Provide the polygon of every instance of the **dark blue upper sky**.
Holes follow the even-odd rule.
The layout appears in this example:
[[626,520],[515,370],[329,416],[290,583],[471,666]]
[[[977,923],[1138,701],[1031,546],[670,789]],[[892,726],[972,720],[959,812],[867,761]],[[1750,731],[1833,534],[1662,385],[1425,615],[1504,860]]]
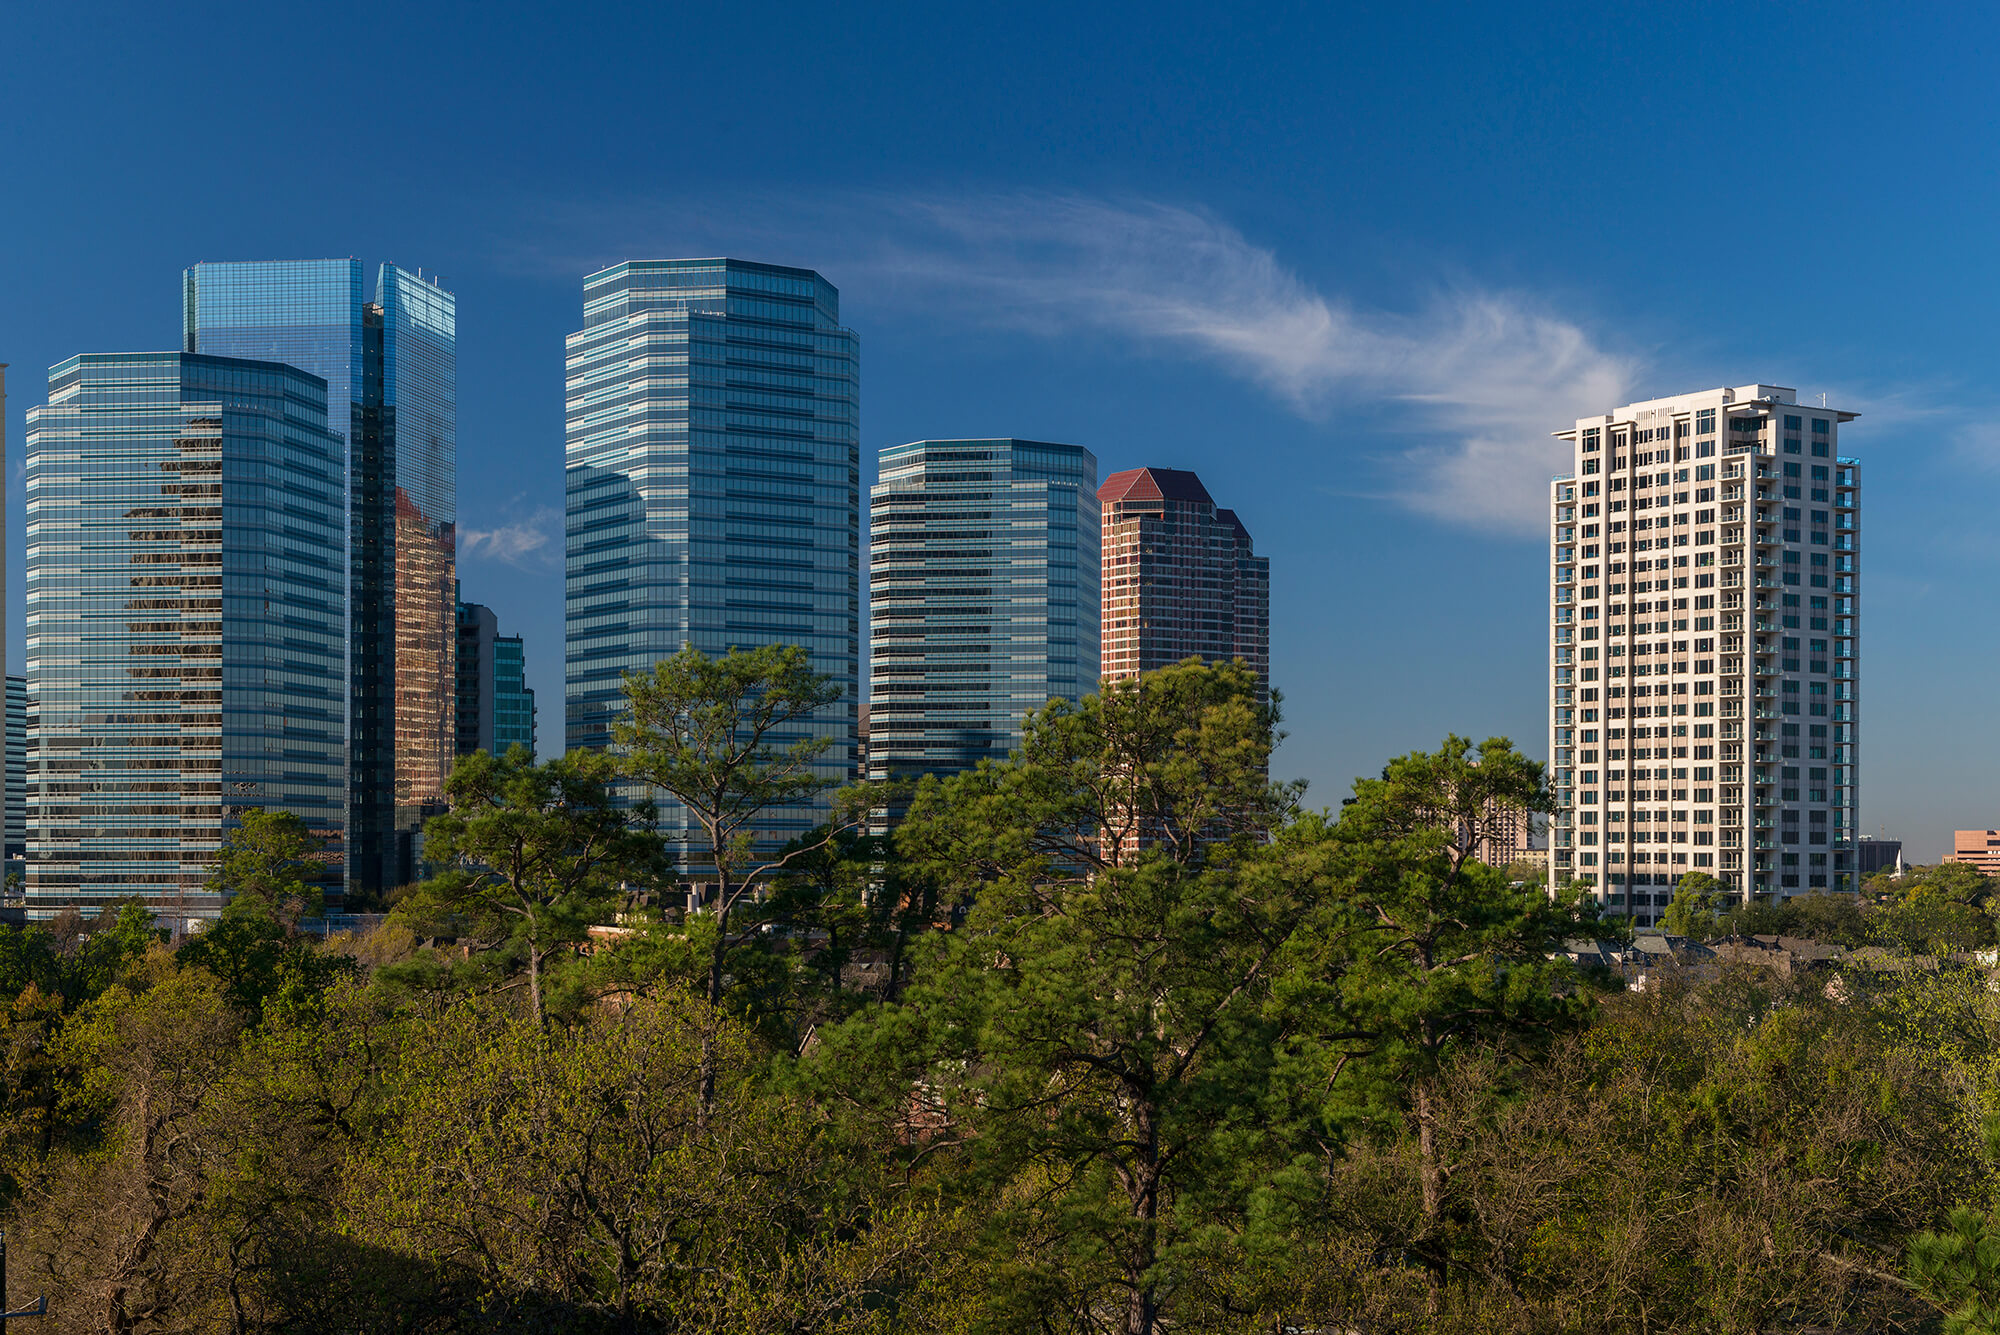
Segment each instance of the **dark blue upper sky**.
[[1196,469],[1273,560],[1273,663],[1292,731],[1279,765],[1329,804],[1389,756],[1458,733],[1512,735],[1539,756],[1546,731],[1546,542],[1539,520],[1555,427],[1623,401],[1721,384],[1778,383],[1862,412],[1841,445],[1865,461],[1862,817],[1934,859],[1955,827],[1995,825],[1993,508],[2000,458],[1992,378],[1996,154],[1989,12],[1876,6],[1117,6],[286,6],[15,6],[8,18],[0,360],[10,361],[9,663],[20,664],[20,423],[45,367],[71,353],[175,346],[180,269],[193,260],[355,255],[440,272],[459,297],[461,580],[526,637],[545,739],[560,739],[562,336],[579,325],[582,274],[616,259],[724,253],[822,269],[861,336],[863,455],[910,438],[1007,434],[1088,444],[1107,470],[1150,464]]

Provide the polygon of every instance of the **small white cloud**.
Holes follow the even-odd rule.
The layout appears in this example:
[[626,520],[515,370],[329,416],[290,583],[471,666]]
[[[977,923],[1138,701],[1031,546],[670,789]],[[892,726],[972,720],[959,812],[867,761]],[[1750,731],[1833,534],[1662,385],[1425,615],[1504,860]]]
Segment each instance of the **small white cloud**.
[[560,550],[556,538],[561,532],[562,514],[550,508],[541,506],[524,520],[487,529],[460,526],[457,534],[459,555],[464,558],[494,560],[524,568],[549,565]]

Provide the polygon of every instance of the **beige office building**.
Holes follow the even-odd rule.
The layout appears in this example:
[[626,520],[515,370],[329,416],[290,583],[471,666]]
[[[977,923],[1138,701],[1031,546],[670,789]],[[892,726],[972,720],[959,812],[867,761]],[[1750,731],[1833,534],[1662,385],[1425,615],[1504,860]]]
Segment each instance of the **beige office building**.
[[[1473,846],[1473,857],[1491,866],[1503,868],[1528,858],[1535,821],[1533,814],[1500,805],[1497,801],[1488,801]],[[1461,838],[1472,832],[1461,829]]]
[[1945,861],[1970,864],[1985,875],[2000,875],[2000,830],[1955,830],[1953,851]]
[[1551,485],[1550,769],[1556,806],[1550,842],[1552,878],[1589,881],[1607,910],[1650,926],[1664,908],[1680,875],[1710,872],[1742,896],[1769,899],[1857,888],[1859,464],[1837,452],[1838,431],[1857,414],[1798,402],[1792,389],[1754,384],[1634,403],[1555,434],[1573,445],[1575,466]]

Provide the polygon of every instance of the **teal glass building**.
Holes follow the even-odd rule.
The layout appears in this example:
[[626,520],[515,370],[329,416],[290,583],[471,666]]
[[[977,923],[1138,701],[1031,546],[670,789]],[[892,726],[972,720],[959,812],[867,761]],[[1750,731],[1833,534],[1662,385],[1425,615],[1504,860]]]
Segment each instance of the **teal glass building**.
[[420,822],[441,809],[443,784],[454,752],[455,390],[455,297],[436,282],[387,263],[377,270],[372,300],[364,290],[364,265],[357,259],[196,263],[184,273],[184,347],[187,352],[272,360],[295,366],[326,380],[331,427],[347,440],[347,650],[350,666],[348,782],[348,889],[370,895],[414,880]]
[[504,754],[515,745],[525,746],[532,757],[536,750],[536,716],[535,693],[526,683],[524,642],[521,636],[496,636],[493,647],[494,704],[493,713],[494,746],[496,754]]
[[327,426],[325,381],[287,365],[175,353],[78,355],[51,369],[48,404],[29,410],[26,457],[27,763],[26,898],[31,919],[74,905],[87,913],[139,893],[169,922],[211,915],[221,907],[203,888],[222,837],[247,807],[294,811],[323,839],[328,883],[339,887],[345,775],[345,440]]
[[[799,644],[844,691],[807,729],[833,740],[820,768],[825,777],[844,781],[854,774],[859,687],[860,541],[857,337],[840,324],[838,291],[814,271],[726,259],[625,262],[585,278],[583,329],[567,338],[566,501],[566,745],[607,747],[625,671],[644,671],[689,644],[710,655],[775,643]],[[760,847],[772,849],[820,822],[820,808],[774,811],[759,828]],[[669,835],[686,829],[685,813],[668,803],[661,816]]]
[[870,544],[871,681],[868,760],[871,779],[951,773],[976,767],[981,759],[1004,760],[1021,741],[1023,716],[1057,697],[1077,700],[1097,689],[1100,660],[1100,519],[1096,458],[1080,446],[1013,439],[919,441],[884,449],[871,499]]
[[490,607],[460,600],[456,605],[457,646],[456,661],[456,754],[462,758],[482,750],[494,756],[505,755],[515,744],[525,746],[531,754],[536,750],[534,690],[526,685],[523,638],[498,634],[498,617]]

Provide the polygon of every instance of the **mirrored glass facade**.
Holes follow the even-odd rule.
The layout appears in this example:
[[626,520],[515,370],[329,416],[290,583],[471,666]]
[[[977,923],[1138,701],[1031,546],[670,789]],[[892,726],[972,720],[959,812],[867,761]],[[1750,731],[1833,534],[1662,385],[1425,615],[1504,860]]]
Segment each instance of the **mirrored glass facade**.
[[398,833],[399,866],[384,881],[400,884],[415,877],[407,849],[410,834],[442,809],[444,784],[454,754],[455,536],[455,298],[448,292],[394,266],[383,265],[378,276],[377,299],[382,325],[381,432],[376,458],[384,478],[375,488],[375,504],[386,499],[393,508],[393,535],[385,560],[390,566],[392,645],[388,673],[393,709],[394,828]]
[[[566,739],[569,747],[606,747],[625,671],[643,671],[689,644],[709,654],[773,643],[797,643],[845,692],[810,728],[834,739],[821,767],[827,777],[844,780],[854,774],[859,687],[859,547],[858,339],[840,325],[837,289],[810,270],[710,258],[624,263],[585,279],[584,328],[567,339],[567,462]],[[819,822],[819,809],[774,812],[759,835],[772,848]],[[672,807],[662,813],[669,832],[684,828],[685,816]]]
[[90,912],[137,893],[169,920],[212,915],[220,906],[202,889],[225,831],[250,806],[294,811],[322,836],[329,884],[338,885],[344,800],[345,441],[327,426],[325,381],[287,366],[221,357],[152,353],[80,355],[52,368],[48,405],[30,410],[26,468],[27,698],[28,728],[26,890],[30,917],[45,918],[72,904]]
[[390,264],[379,267],[373,301],[365,299],[360,260],[198,263],[184,274],[185,344],[187,351],[283,361],[326,379],[333,427],[350,441],[348,481],[349,887],[366,893],[404,884],[415,876],[415,834],[426,815],[437,810],[454,745],[453,576],[455,565],[455,297],[434,282]]
[[524,643],[521,636],[497,636],[493,644],[494,677],[493,744],[497,754],[504,754],[515,745],[525,746],[532,756],[536,749],[536,711],[534,690],[526,684]]
[[1057,697],[1077,700],[1096,689],[1099,672],[1099,513],[1096,458],[1083,447],[1010,439],[919,441],[883,450],[870,510],[870,778],[884,779],[970,770],[982,759],[1004,760],[1021,741],[1023,716]]

